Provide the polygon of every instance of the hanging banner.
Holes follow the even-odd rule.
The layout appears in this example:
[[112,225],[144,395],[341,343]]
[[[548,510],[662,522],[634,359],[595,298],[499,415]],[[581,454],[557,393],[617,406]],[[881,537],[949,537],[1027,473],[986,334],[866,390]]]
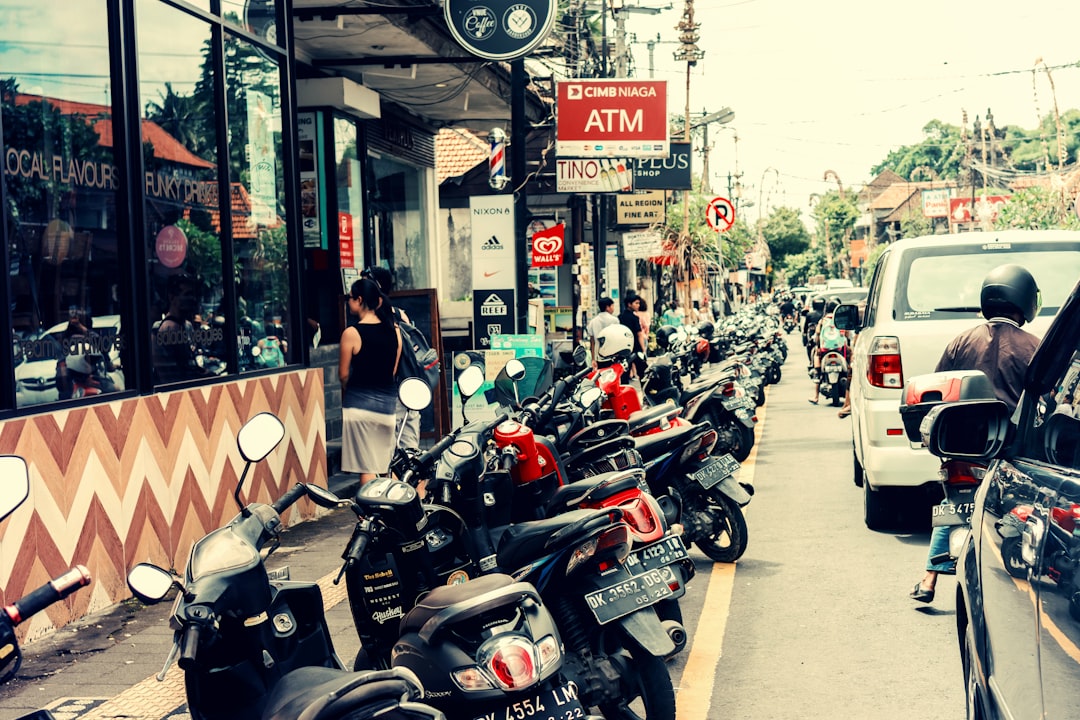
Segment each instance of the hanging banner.
[[616,192],[628,192],[633,190],[633,174],[629,168],[628,160],[622,159],[557,159],[556,166],[557,192],[563,193]]
[[647,230],[622,233],[624,259],[645,259],[662,254],[662,237],[659,230]]
[[666,201],[666,193],[662,190],[652,190],[616,196],[616,225],[648,225],[663,222],[665,217]]
[[565,223],[560,223],[549,228],[535,233],[532,237],[532,255],[531,266],[536,267],[554,267],[563,265],[564,251]]
[[652,81],[633,79],[576,79],[557,83],[556,155],[573,157],[668,157],[669,151],[666,81]]
[[474,289],[500,289],[514,286],[516,262],[515,241],[515,215],[513,205],[514,197],[509,195],[499,195],[477,196],[470,198],[470,208],[473,268],[472,277]]

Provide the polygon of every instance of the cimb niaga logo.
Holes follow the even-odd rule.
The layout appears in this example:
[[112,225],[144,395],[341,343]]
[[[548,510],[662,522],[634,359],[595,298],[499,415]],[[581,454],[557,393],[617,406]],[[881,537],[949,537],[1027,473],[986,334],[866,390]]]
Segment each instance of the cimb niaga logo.
[[464,17],[462,25],[465,31],[473,38],[477,40],[485,40],[493,35],[497,26],[497,19],[493,11],[489,8],[485,6],[479,6],[470,9]]
[[582,87],[581,85],[575,85],[569,85],[567,88],[567,100],[581,100],[583,96]]

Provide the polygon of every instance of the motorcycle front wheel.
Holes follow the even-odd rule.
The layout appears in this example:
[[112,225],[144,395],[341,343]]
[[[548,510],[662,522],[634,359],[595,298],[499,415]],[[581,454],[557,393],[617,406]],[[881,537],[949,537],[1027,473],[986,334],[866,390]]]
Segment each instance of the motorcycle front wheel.
[[673,720],[676,716],[674,687],[665,661],[633,643],[628,650],[629,656],[622,654],[618,662],[622,687],[622,701],[600,705],[599,710],[605,720]]
[[748,541],[748,529],[742,509],[734,502],[714,489],[705,496],[706,506],[697,510],[699,512],[709,512],[714,530],[706,537],[695,537],[694,542],[713,562],[735,562],[745,552]]

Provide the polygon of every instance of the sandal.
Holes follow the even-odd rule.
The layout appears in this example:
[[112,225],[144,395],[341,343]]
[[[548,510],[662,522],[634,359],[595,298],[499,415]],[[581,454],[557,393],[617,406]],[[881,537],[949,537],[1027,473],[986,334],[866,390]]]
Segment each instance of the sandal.
[[917,601],[925,603],[929,603],[933,601],[935,594],[934,589],[927,590],[922,587],[921,582],[917,582],[909,596],[911,598]]
[[820,402],[818,400],[812,399],[808,399],[808,402],[812,404],[816,405]]
[[846,418],[850,416],[851,412],[850,408],[846,409],[843,409],[838,412],[838,418],[842,419]]

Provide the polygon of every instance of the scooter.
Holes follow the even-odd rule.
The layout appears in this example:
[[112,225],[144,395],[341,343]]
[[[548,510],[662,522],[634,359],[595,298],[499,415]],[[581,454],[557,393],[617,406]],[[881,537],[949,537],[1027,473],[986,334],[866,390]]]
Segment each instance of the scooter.
[[175,659],[183,671],[189,712],[195,720],[258,720],[267,711],[270,692],[290,672],[302,667],[344,668],[333,648],[324,613],[321,591],[316,583],[289,581],[287,568],[270,577],[264,562],[277,546],[283,528],[280,514],[304,496],[327,508],[337,507],[339,500],[322,487],[298,482],[272,504],[252,503],[244,506],[240,495],[251,467],[269,454],[285,435],[284,424],[272,414],[263,412],[248,420],[238,433],[237,443],[245,465],[233,496],[241,512],[224,527],[213,531],[193,545],[183,578],[147,562],[131,568],[127,582],[134,595],[149,605],[161,601],[175,588],[179,588],[170,623],[175,632],[173,647],[157,679],[162,682]]
[[[14,678],[21,668],[22,656],[15,628],[29,618],[81,588],[90,584],[91,577],[87,567],[76,565],[66,572],[34,590],[25,596],[0,609],[0,685]],[[4,480],[0,488],[0,520],[6,518],[25,501],[29,493],[29,476],[27,466],[23,458],[12,455],[0,456],[0,475]],[[52,720],[53,716],[48,710],[40,710],[22,717],[18,720]]]
[[830,350],[822,355],[820,369],[818,375],[819,395],[829,398],[831,406],[840,406],[847,390],[848,378],[848,362],[841,350]]

